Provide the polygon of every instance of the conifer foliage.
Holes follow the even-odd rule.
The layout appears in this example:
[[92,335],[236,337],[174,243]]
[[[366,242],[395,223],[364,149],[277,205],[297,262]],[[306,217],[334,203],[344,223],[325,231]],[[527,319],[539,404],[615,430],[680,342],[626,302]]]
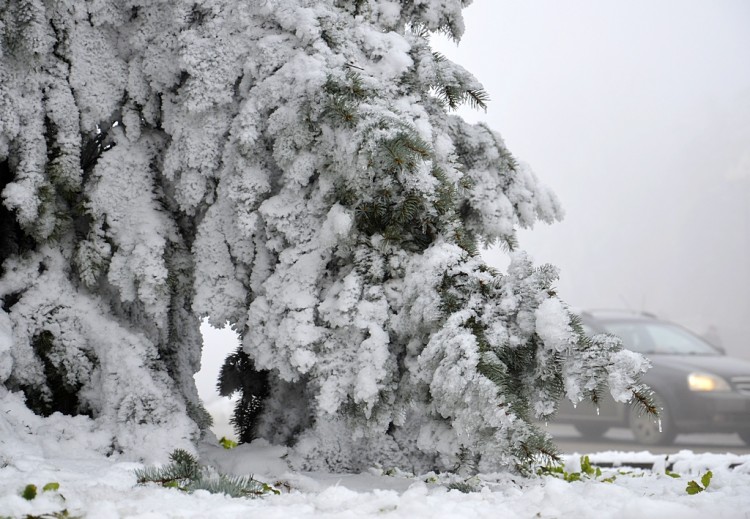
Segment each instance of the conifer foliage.
[[151,466],[135,470],[135,475],[139,484],[156,483],[168,488],[175,488],[191,493],[197,490],[203,490],[213,493],[221,493],[233,497],[258,497],[268,494],[279,494],[279,491],[267,484],[259,481],[250,476],[232,476],[216,472],[213,468],[201,465],[193,455],[181,449],[176,449],[170,455],[170,462],[165,465],[155,467]]
[[501,138],[485,125],[469,125],[450,111],[463,103],[485,108],[488,97],[470,73],[430,49],[429,35],[441,31],[459,40],[463,30],[461,11],[470,1],[364,0],[54,0],[0,1],[0,156],[4,235],[0,243],[0,319],[12,323],[12,338],[0,360],[0,385],[25,394],[27,405],[40,413],[86,414],[112,434],[114,448],[137,451],[145,433],[194,440],[208,422],[191,380],[200,358],[199,318],[206,315],[217,326],[229,322],[242,336],[242,349],[229,358],[219,385],[224,393],[242,393],[235,422],[244,440],[261,437],[295,446],[291,460],[299,466],[355,470],[377,463],[415,468],[526,469],[537,456],[554,456],[554,446],[531,422],[553,415],[558,398],[596,396],[605,383],[617,400],[652,405],[637,380],[647,363],[609,337],[587,338],[552,288],[557,273],[551,266],[536,267],[519,251],[506,273],[485,266],[477,251],[490,243],[516,250],[516,229],[560,218],[559,202],[506,148]]

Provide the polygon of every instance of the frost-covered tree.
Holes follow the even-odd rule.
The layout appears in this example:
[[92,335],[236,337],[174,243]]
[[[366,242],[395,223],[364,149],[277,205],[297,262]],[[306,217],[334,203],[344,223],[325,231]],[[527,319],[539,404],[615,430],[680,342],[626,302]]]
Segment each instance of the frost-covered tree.
[[0,384],[25,395],[27,405],[40,413],[87,414],[111,434],[116,448],[134,449],[145,431],[194,439],[207,422],[191,378],[199,363],[198,318],[206,316],[217,326],[229,322],[242,336],[242,349],[227,360],[222,390],[243,392],[235,422],[245,438],[259,436],[295,446],[293,460],[300,466],[356,470],[373,463],[423,468],[525,468],[536,456],[553,454],[554,447],[531,420],[551,417],[559,398],[595,397],[606,383],[617,400],[649,400],[636,381],[646,362],[608,337],[587,338],[552,288],[557,272],[550,266],[535,268],[524,254],[516,251],[507,273],[493,270],[478,257],[478,248],[498,243],[514,251],[516,229],[560,218],[558,200],[513,158],[498,135],[483,125],[470,125],[450,112],[463,103],[484,108],[487,97],[470,73],[431,50],[428,37],[439,30],[459,39],[463,30],[461,11],[468,0],[124,0],[0,0],[0,162],[2,166],[1,317],[12,323],[10,354],[0,357]]
[[131,2],[13,0],[0,2],[0,187],[2,195],[0,254],[0,315],[12,324],[12,338],[0,353],[0,387],[25,395],[26,405],[39,414],[89,415],[96,420],[102,450],[124,450],[144,455],[163,444],[191,445],[210,419],[201,406],[192,376],[199,366],[201,342],[198,322],[192,307],[195,262],[191,253],[195,222],[179,210],[174,178],[166,172],[164,150],[169,144],[167,105],[178,89],[183,67],[179,64],[179,33],[187,28],[190,8],[165,2]]

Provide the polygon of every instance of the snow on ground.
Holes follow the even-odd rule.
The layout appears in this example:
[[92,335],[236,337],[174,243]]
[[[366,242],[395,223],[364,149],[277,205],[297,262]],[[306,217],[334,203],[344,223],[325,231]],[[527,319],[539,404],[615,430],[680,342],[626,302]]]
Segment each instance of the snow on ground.
[[[694,454],[686,450],[668,459],[647,453],[601,453],[591,457],[592,463],[655,462],[654,471],[624,468],[604,468],[602,475],[595,480],[568,482],[549,476],[526,479],[506,474],[485,474],[467,481],[479,490],[467,494],[446,487],[453,480],[465,481],[457,476],[414,476],[375,469],[363,474],[296,473],[289,471],[284,460],[285,449],[259,441],[229,450],[207,445],[200,447],[200,459],[226,473],[254,474],[256,478],[273,484],[283,493],[257,499],[231,498],[202,491],[189,494],[151,484],[138,486],[133,471],[142,464],[95,454],[49,437],[44,453],[25,448],[11,435],[0,436],[0,516],[23,517],[29,514],[38,516],[66,509],[73,516],[101,519],[128,517],[146,519],[215,517],[220,518],[258,517],[265,518],[359,518],[364,517],[403,518],[555,518],[559,517],[592,518],[750,518],[750,456]],[[709,469],[715,474],[707,490],[696,495],[688,495],[685,490],[688,480],[698,480]],[[30,482],[39,488],[39,496],[27,501],[20,494]],[[580,471],[579,457],[567,457],[567,471]],[[42,492],[43,485],[52,482],[59,483],[59,489]],[[667,466],[682,477],[674,479],[664,473]],[[612,483],[600,481],[614,475],[617,479]]]
[[[465,477],[431,474],[418,476],[374,468],[363,474],[298,473],[289,470],[283,458],[287,450],[259,441],[229,450],[207,444],[200,447],[200,460],[228,474],[251,475],[278,488],[282,493],[257,499],[227,497],[200,491],[190,494],[153,485],[138,485],[133,470],[144,465],[124,457],[106,457],[109,440],[92,430],[92,422],[84,417],[52,416],[44,422],[24,407],[19,397],[0,390],[0,518],[38,516],[67,510],[71,516],[95,519],[133,518],[146,519],[175,518],[375,518],[411,519],[462,518],[635,518],[639,519],[708,518],[750,519],[750,455],[696,454],[686,450],[667,458],[649,453],[602,452],[590,455],[591,463],[602,466],[602,476],[572,483],[550,476],[526,479],[506,474],[485,474],[467,481],[477,492],[465,493],[447,487],[452,483],[465,481]],[[224,434],[231,432],[225,419],[232,402],[215,396],[208,404]],[[706,491],[690,496],[685,491],[688,481],[697,480],[710,469],[714,476]],[[154,439],[152,460],[165,460],[171,445]],[[565,457],[567,472],[581,471],[579,455]],[[38,496],[30,501],[20,496],[28,483],[38,487]],[[207,373],[205,386],[213,390],[215,373]],[[653,470],[627,468],[626,464],[653,465]],[[57,490],[42,491],[43,486],[52,482],[60,484]],[[667,476],[666,470],[680,474],[680,479]],[[613,484],[602,481],[615,475]]]

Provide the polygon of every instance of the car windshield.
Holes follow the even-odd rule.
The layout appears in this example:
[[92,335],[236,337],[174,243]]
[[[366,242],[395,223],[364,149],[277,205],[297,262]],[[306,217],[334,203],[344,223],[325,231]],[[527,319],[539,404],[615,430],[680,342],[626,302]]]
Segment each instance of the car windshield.
[[706,342],[690,332],[676,325],[662,322],[638,321],[611,321],[602,323],[605,330],[621,338],[625,347],[633,351],[646,354],[702,355],[720,355],[718,351]]

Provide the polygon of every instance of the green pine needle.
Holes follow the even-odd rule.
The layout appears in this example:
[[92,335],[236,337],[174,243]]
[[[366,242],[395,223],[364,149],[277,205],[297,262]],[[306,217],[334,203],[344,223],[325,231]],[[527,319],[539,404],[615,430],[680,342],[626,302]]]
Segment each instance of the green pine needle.
[[177,449],[170,454],[171,463],[161,467],[146,467],[134,471],[139,484],[151,483],[157,483],[166,488],[175,488],[190,493],[196,490],[206,490],[212,493],[222,493],[234,497],[257,497],[271,493],[278,494],[278,490],[249,476],[230,476],[222,474],[217,475],[198,463],[197,459],[189,453],[181,449]]

